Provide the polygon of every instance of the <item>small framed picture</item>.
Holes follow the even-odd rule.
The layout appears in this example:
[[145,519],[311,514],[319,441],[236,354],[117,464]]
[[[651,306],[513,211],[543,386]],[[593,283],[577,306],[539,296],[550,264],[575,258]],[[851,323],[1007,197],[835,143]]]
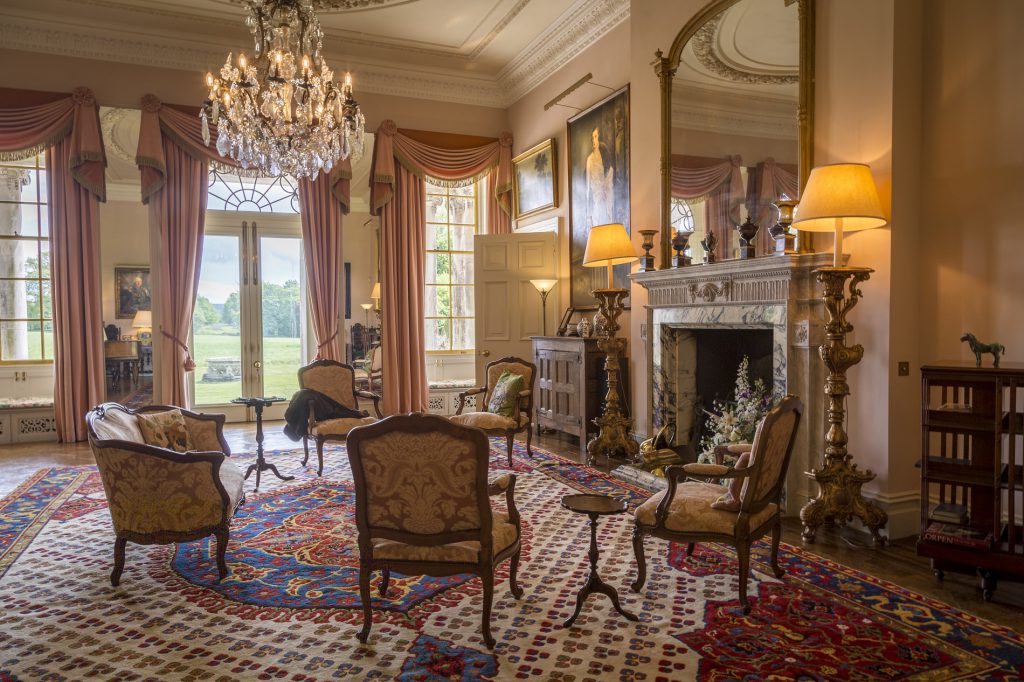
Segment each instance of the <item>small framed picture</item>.
[[513,180],[514,218],[518,220],[558,206],[556,174],[557,164],[554,138],[550,138],[513,158]]
[[139,310],[151,310],[150,268],[146,266],[117,266],[114,270],[115,302],[117,319],[131,319]]

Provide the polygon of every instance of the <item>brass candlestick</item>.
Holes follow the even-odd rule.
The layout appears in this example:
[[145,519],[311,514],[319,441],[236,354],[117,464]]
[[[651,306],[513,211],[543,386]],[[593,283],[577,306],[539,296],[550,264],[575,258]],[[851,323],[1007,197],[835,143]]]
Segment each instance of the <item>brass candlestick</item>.
[[[818,528],[824,524],[844,525],[855,517],[860,519],[869,529],[876,544],[885,544],[885,539],[878,531],[888,523],[887,513],[872,502],[862,498],[861,486],[876,477],[870,470],[859,471],[847,449],[848,437],[845,427],[845,398],[851,393],[845,371],[861,361],[865,350],[862,345],[846,346],[846,336],[854,327],[845,319],[862,295],[858,285],[869,278],[873,270],[869,268],[847,267],[823,267],[815,271],[817,280],[824,285],[823,300],[827,315],[825,329],[827,341],[818,350],[828,370],[825,389],[829,427],[825,437],[826,445],[823,466],[806,474],[818,483],[819,493],[802,508],[800,515],[803,526],[802,538],[813,543]],[[849,279],[849,296],[844,295],[845,282]]]
[[606,353],[605,369],[607,373],[607,391],[602,415],[593,421],[599,428],[599,433],[587,443],[589,463],[593,464],[600,453],[608,456],[619,455],[632,462],[639,451],[639,445],[629,434],[633,420],[622,414],[619,397],[619,375],[620,371],[619,358],[626,346],[626,340],[615,336],[619,328],[618,319],[623,310],[622,300],[628,295],[628,290],[608,288],[592,291],[599,302],[599,311],[607,319],[603,336],[598,343],[599,349]]

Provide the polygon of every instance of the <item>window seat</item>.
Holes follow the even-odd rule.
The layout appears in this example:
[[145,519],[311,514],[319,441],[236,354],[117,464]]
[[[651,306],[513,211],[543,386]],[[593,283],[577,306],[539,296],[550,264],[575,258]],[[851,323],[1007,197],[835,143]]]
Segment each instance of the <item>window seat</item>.
[[56,427],[53,409],[54,399],[48,396],[34,396],[30,397],[0,397],[0,444],[45,441],[57,441]]
[[[429,392],[428,405],[430,413],[446,416],[455,414],[458,407],[458,394],[476,385],[474,379],[437,379],[428,381]],[[475,410],[477,395],[466,397],[466,410]]]

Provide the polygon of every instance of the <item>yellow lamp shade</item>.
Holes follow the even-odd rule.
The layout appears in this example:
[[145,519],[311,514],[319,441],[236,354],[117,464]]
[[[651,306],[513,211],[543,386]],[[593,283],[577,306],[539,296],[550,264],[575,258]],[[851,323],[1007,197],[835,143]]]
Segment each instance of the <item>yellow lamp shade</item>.
[[557,283],[557,279],[531,279],[530,282],[540,293],[550,292]]
[[139,310],[134,317],[132,323],[132,328],[151,329],[152,327],[152,316],[150,310]]
[[589,232],[582,265],[586,267],[599,267],[610,266],[633,262],[639,259],[634,246],[623,224],[615,223],[595,226]]
[[801,197],[793,227],[803,231],[820,232],[833,232],[838,227],[847,232],[881,227],[887,223],[869,165],[856,163],[837,163],[813,168]]
[[359,305],[362,308],[366,311],[368,311],[373,308],[373,304],[371,303],[363,303]]
[[381,297],[381,287],[380,282],[376,282],[373,287],[370,298],[378,301]]

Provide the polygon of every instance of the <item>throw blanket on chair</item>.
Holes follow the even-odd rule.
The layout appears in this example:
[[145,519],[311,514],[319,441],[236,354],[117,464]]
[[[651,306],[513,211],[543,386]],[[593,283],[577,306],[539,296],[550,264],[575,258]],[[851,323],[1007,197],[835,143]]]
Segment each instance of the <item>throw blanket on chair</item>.
[[285,416],[286,424],[284,428],[285,435],[294,441],[298,441],[307,435],[310,405],[312,404],[314,412],[318,421],[324,421],[329,419],[352,418],[362,418],[367,416],[367,412],[352,409],[341,404],[324,394],[311,389],[301,389],[294,394],[286,411]]

